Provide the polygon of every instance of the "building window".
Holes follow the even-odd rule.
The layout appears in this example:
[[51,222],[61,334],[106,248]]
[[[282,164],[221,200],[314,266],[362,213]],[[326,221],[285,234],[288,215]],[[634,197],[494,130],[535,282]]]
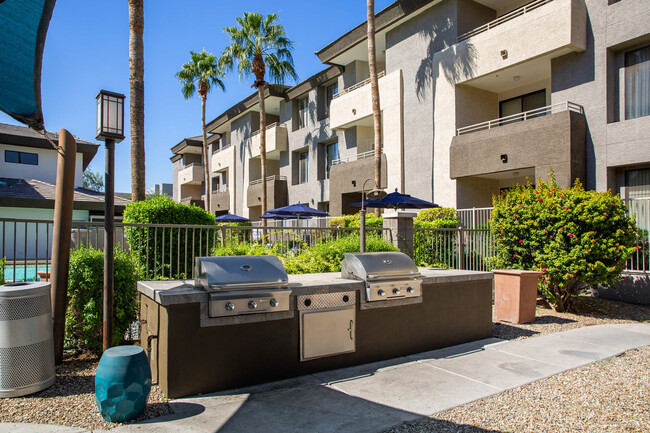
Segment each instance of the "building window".
[[22,152],[15,151],[5,150],[5,162],[24,164],[33,165],[38,165],[38,154],[34,153]]
[[330,171],[332,164],[333,166],[333,161],[339,159],[338,142],[334,142],[326,145],[326,173],[325,178],[328,179],[330,178]]
[[[518,114],[546,106],[546,91],[545,89],[499,102],[499,116],[500,118]],[[501,124],[507,124],[523,120],[523,118],[517,117],[501,122]],[[543,115],[545,113],[539,113],[526,117],[535,117]]]
[[308,100],[307,98],[303,98],[298,101],[298,127],[299,129],[304,127],[307,126],[308,118]]
[[650,45],[625,53],[625,116],[627,120],[650,115]]
[[298,183],[303,184],[308,182],[309,157],[308,151],[298,153]]
[[326,87],[326,104],[325,111],[326,117],[330,117],[330,106],[335,94],[339,93],[338,92],[338,83],[333,84]]
[[645,198],[650,197],[650,168],[643,169],[629,170],[625,172],[625,180],[626,194],[627,198]]

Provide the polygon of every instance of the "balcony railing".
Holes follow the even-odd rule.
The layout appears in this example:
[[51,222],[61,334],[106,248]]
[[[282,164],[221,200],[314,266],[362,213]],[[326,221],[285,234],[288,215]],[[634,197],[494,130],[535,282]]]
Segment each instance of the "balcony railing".
[[183,166],[183,169],[186,169],[192,167],[203,167],[203,164],[200,162],[195,162]]
[[341,164],[354,161],[373,157],[374,155],[374,150],[370,150],[372,151],[369,151],[350,156],[348,157],[336,159],[332,161],[332,166]]
[[536,0],[524,6],[514,10],[494,20],[471,31],[458,36],[457,41],[460,42],[476,35],[487,31],[502,24],[527,13],[544,5],[553,1],[554,0]]
[[[285,180],[286,182],[286,176],[282,176],[274,175],[273,176],[269,176],[265,179],[268,181],[272,181],[281,180],[279,181]],[[249,185],[253,185],[260,184],[262,183],[262,179],[255,179],[257,180],[250,181]]]
[[231,143],[228,143],[218,148],[213,150],[212,154],[215,154],[224,150],[230,147],[231,145]]
[[556,104],[555,104],[500,118],[460,128],[457,129],[457,136],[465,134],[493,128],[506,125],[517,122],[539,117],[564,111],[571,111],[583,114],[583,106],[568,101]]
[[227,193],[229,190],[227,186],[221,186],[218,188],[213,190],[212,192],[213,196],[215,194],[223,193]]
[[[333,95],[333,99],[334,99],[342,95],[353,91],[370,83],[370,78],[364,80],[349,87],[344,89],[344,90]],[[377,78],[381,78],[385,75],[385,71],[382,71],[377,74]]]
[[[275,127],[280,126],[280,123],[276,122],[274,122],[266,127],[266,129],[267,131]],[[257,130],[251,134],[251,137],[258,135],[260,132],[260,130]]]
[[187,205],[194,203],[195,204],[201,203],[203,202],[202,198],[188,197],[184,197],[183,199],[182,197],[180,202]]

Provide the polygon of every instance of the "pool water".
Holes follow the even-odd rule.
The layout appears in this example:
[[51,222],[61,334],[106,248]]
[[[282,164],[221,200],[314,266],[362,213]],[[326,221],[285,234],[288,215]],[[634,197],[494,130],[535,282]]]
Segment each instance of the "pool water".
[[7,281],[40,281],[40,276],[39,278],[36,271],[43,271],[50,270],[51,266],[45,264],[41,265],[39,264],[37,269],[36,265],[28,265],[16,264],[15,267],[11,264],[5,264],[4,271],[4,279]]

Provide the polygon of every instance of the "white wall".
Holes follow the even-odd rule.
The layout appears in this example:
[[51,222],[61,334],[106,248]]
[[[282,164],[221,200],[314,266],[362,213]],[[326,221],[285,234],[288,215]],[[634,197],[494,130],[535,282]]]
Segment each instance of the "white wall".
[[[44,149],[10,145],[0,144],[0,177],[23,179],[31,179],[40,180],[52,184],[56,184],[57,159],[58,153],[53,149]],[[38,165],[33,165],[5,162],[5,150],[38,154]],[[75,187],[82,186],[83,182],[82,174],[83,172],[83,157],[82,153],[77,153],[75,169]]]

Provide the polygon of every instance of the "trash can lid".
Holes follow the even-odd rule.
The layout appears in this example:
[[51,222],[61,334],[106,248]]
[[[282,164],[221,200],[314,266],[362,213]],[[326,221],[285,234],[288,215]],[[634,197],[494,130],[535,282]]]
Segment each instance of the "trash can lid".
[[51,284],[48,282],[15,282],[2,285],[0,285],[0,298],[6,298],[41,295],[50,293],[50,288]]

